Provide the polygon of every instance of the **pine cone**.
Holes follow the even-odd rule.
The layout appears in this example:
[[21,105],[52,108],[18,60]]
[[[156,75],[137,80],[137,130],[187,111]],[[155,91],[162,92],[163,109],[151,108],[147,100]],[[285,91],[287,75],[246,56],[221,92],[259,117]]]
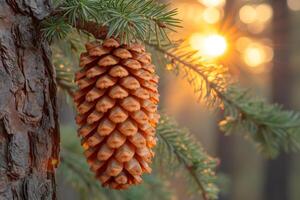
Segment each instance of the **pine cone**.
[[102,44],[98,41],[87,43],[86,48],[87,52],[81,54],[80,61],[81,70],[76,73],[75,81],[80,89],[75,93],[74,98],[78,113],[76,121],[80,127],[78,133],[82,138],[82,145],[85,151],[84,153],[90,168],[101,182],[103,186],[115,189],[126,189],[131,185],[138,184],[142,181],[141,177],[142,173],[150,173],[151,169],[149,165],[155,153],[151,150],[156,144],[155,130],[159,117],[157,110],[157,106],[159,99],[158,88],[157,90],[158,77],[155,73],[155,67],[151,62],[151,58],[150,54],[145,52],[145,47],[140,44],[122,45],[114,38],[105,39]]

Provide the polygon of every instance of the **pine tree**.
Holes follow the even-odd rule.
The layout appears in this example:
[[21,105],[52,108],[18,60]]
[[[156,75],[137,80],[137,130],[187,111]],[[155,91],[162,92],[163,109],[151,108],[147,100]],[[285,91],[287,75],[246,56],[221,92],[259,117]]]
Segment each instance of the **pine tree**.
[[[234,129],[245,134],[265,155],[274,157],[283,151],[299,150],[299,133],[300,113],[284,110],[278,105],[271,105],[262,100],[251,97],[250,92],[239,87],[237,82],[233,84],[231,76],[226,67],[215,64],[207,65],[197,58],[197,53],[185,48],[185,44],[171,41],[167,34],[180,26],[180,22],[176,17],[177,11],[169,9],[168,5],[158,3],[152,0],[57,0],[52,6],[50,1],[36,0],[36,3],[14,0],[0,3],[1,16],[0,21],[1,76],[0,95],[1,130],[0,134],[4,145],[0,151],[1,161],[1,184],[0,199],[56,199],[54,169],[58,164],[59,136],[56,107],[56,86],[74,98],[80,114],[89,114],[89,116],[78,116],[77,123],[86,128],[88,121],[102,118],[101,113],[96,113],[89,118],[93,107],[98,105],[79,101],[76,97],[73,70],[79,65],[86,66],[93,62],[93,65],[84,68],[84,73],[92,78],[80,79],[80,72],[75,76],[81,93],[93,99],[101,96],[103,83],[114,82],[114,78],[104,81],[94,75],[100,73],[127,76],[141,71],[130,71],[134,64],[111,68],[108,72],[99,68],[94,70],[94,58],[91,51],[100,59],[99,51],[103,51],[108,38],[113,38],[119,45],[123,45],[127,55],[131,54],[130,45],[142,42],[160,64],[156,67],[168,66],[169,70],[188,81],[195,90],[195,95],[209,107],[223,110],[224,118],[219,124],[222,131],[229,135]],[[156,130],[159,141],[156,149],[157,155],[154,160],[152,176],[144,176],[144,184],[132,189],[119,192],[103,189],[89,170],[88,163],[95,169],[103,164],[96,161],[85,160],[81,149],[72,136],[68,136],[68,140],[64,140],[61,149],[61,173],[88,199],[100,197],[111,199],[127,199],[133,196],[151,200],[154,194],[160,199],[170,199],[169,189],[165,183],[168,176],[161,176],[160,172],[163,168],[169,175],[180,170],[188,178],[195,195],[200,194],[205,200],[218,198],[218,190],[215,169],[219,161],[209,156],[195,140],[194,136],[180,126],[164,114],[158,123]],[[95,144],[98,148],[105,146],[100,142],[110,139],[100,137],[80,129],[79,133],[83,136],[82,146],[87,148],[86,143]],[[73,60],[79,60],[79,53],[83,52],[85,42],[89,55],[82,54],[80,63]],[[90,93],[83,89],[97,84],[99,80],[99,86]],[[110,56],[105,62],[115,62],[115,57]],[[53,58],[51,61],[48,43],[52,48]],[[123,120],[124,114],[116,116],[117,120]],[[156,187],[155,193],[151,193],[150,187]],[[113,133],[109,136],[117,134],[118,141],[123,135]],[[150,84],[139,79],[139,84]],[[118,89],[118,95],[127,93]],[[152,66],[147,69],[143,66],[148,72],[152,72]],[[142,62],[136,56],[137,65]],[[122,108],[118,107],[117,114],[127,112],[119,112]],[[85,152],[88,159],[91,152]],[[126,170],[124,177],[130,177]],[[106,162],[105,168],[112,163]],[[52,70],[52,61],[56,68]],[[108,118],[116,119],[112,116],[104,116]],[[118,183],[117,178],[110,178]],[[90,43],[90,39],[98,42]],[[89,140],[92,136],[96,136],[93,140]],[[143,171],[148,171],[143,165]],[[68,68],[60,66],[73,66]],[[118,173],[109,175],[122,175]],[[111,184],[113,188],[118,186]],[[117,60],[123,58],[118,56]]]

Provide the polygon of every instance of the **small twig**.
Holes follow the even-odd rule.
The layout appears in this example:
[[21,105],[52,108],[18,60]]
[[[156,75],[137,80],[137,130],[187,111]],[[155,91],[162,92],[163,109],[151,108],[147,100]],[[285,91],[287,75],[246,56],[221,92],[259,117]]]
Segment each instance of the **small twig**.
[[[108,27],[93,21],[87,21],[77,20],[75,25],[72,26],[78,30],[85,31],[91,34],[97,39],[105,39],[107,35],[109,30]],[[167,26],[163,23],[157,20],[155,20],[156,23],[158,27],[163,28],[167,28]],[[53,16],[61,15],[63,14],[59,11],[53,12]]]
[[90,33],[91,34],[97,39],[104,39],[107,35],[108,31],[108,27],[106,26],[104,26],[96,22],[90,21],[83,21],[77,20],[76,25],[75,23],[75,28],[77,28],[79,30],[85,31]]
[[[173,148],[173,151],[176,156],[178,160],[182,161],[185,167],[190,174],[193,178],[201,191],[201,194],[203,198],[203,200],[209,200],[208,196],[205,189],[204,189],[203,185],[201,181],[193,169],[193,166],[190,166],[185,160],[181,158],[180,154],[175,150]],[[168,143],[168,140],[162,135],[160,135],[161,138],[167,143]]]

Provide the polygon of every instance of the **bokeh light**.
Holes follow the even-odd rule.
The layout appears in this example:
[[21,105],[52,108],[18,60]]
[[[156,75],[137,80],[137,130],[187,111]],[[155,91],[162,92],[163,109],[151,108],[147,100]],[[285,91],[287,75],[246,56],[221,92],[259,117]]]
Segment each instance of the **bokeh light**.
[[264,54],[261,48],[260,48],[254,46],[246,48],[244,55],[244,59],[245,63],[251,67],[256,67],[260,65],[264,62]]
[[252,23],[247,25],[248,29],[251,33],[258,34],[265,30],[266,27],[264,23],[256,22],[258,23]]
[[274,52],[273,48],[272,48],[268,46],[264,46],[263,49],[264,47],[265,55],[265,62],[271,62],[272,61],[274,56]]
[[203,12],[203,8],[200,4],[196,3],[193,4],[189,3],[176,3],[176,6],[175,6],[178,10],[178,15],[177,17],[182,20],[183,20],[183,26],[189,28],[191,27],[191,24],[195,25],[193,26],[198,26],[202,25],[203,21],[203,16],[200,14],[198,14]]
[[236,44],[236,48],[239,52],[243,52],[249,45],[250,43],[251,45],[252,40],[250,38],[246,37],[241,37],[237,39]]
[[269,21],[272,17],[273,15],[273,11],[272,7],[268,4],[261,4],[257,6],[256,9],[257,15],[256,13],[257,17],[257,20],[260,22],[265,22]]
[[300,11],[300,1],[298,0],[289,0],[287,1],[288,5],[288,6],[291,10],[296,11]]
[[252,5],[245,5],[239,9],[239,16],[241,21],[246,24],[261,23],[261,24],[264,23],[268,22],[272,17],[273,15],[273,10],[271,6],[269,4],[263,3],[264,4]]
[[220,7],[225,5],[226,1],[227,0],[200,0],[198,1],[208,7]]
[[257,13],[256,14],[256,10],[254,6],[248,5],[246,5],[242,7],[239,12],[240,20],[244,23],[249,24],[255,22]]
[[224,54],[227,48],[227,44],[226,40],[223,36],[219,35],[211,35],[204,38],[203,46],[206,53],[211,56],[214,57],[220,56]]
[[[242,43],[240,43],[240,48],[245,48],[242,50],[244,62],[249,66],[255,68],[253,67],[257,67],[265,63],[271,62],[273,59],[274,54],[273,50],[274,49],[269,46],[256,42],[252,42],[252,41],[245,38],[241,38],[238,40]],[[242,47],[241,46],[245,45],[246,46]]]
[[221,18],[221,13],[219,9],[214,7],[209,7],[205,9],[202,15],[203,15],[203,17],[204,21],[210,24],[214,24],[218,22]]
[[216,58],[221,56],[226,52],[227,48],[227,43],[226,39],[222,35],[216,34],[202,35],[198,33],[194,33],[190,38],[190,44],[193,49],[198,50],[200,51],[203,56],[210,58]]

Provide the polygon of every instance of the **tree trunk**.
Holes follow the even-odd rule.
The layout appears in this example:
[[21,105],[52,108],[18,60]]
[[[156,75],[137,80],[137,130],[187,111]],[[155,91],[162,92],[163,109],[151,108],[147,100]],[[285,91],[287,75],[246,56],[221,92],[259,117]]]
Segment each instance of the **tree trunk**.
[[[287,5],[287,0],[272,0],[273,7],[274,11],[273,26],[273,41],[275,49],[274,50],[274,60],[272,76],[272,83],[273,101],[282,104],[286,108],[290,108],[291,100],[291,91],[292,85],[291,74],[292,72],[290,64],[290,57],[289,48],[287,44],[289,43],[290,23],[290,18],[289,11]],[[264,194],[264,200],[289,200],[289,171],[291,160],[290,156],[286,155],[280,155],[277,159],[268,161],[266,164],[266,174]]]
[[57,163],[59,148],[59,131],[57,119],[56,100],[56,86],[53,67],[50,59],[51,53],[47,42],[43,41],[39,30],[39,21],[43,19],[51,11],[50,0],[0,0],[0,200],[23,199],[35,200],[42,199],[56,199],[55,186],[55,178],[54,169]]

